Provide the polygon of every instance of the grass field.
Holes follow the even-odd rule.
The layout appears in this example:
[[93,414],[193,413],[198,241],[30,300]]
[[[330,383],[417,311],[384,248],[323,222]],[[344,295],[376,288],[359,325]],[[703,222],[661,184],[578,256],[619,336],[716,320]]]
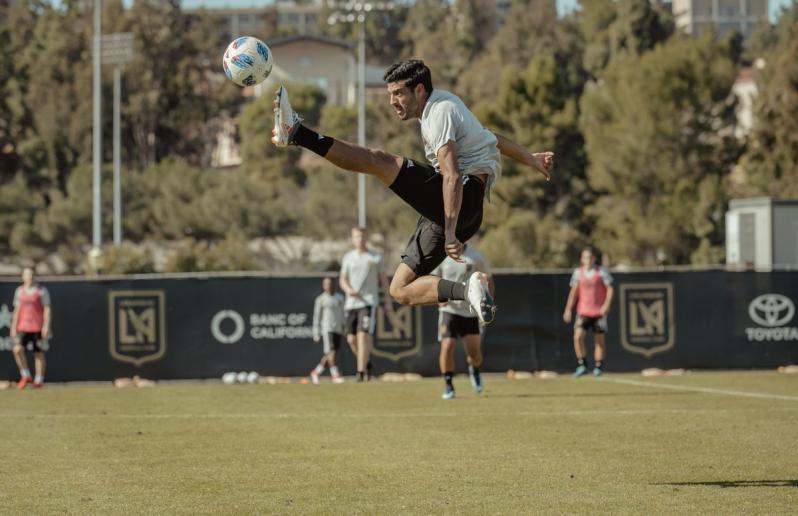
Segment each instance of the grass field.
[[0,421],[5,429],[0,448],[4,470],[0,482],[0,512],[10,514],[57,513],[86,514],[176,513],[281,514],[499,513],[772,514],[798,512],[798,377],[767,372],[696,373],[678,377],[643,378],[638,375],[608,375],[602,379],[509,380],[488,376],[484,395],[473,395],[464,377],[457,378],[458,398],[448,402],[440,401],[441,380],[400,383],[226,386],[219,383],[171,384],[143,389],[49,386],[41,391],[0,391]]

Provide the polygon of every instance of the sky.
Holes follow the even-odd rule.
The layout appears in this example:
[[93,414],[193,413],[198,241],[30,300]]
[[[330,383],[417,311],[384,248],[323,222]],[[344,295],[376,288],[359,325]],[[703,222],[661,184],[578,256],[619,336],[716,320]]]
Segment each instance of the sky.
[[[274,3],[274,0],[182,0],[182,6],[189,8],[204,7],[208,8],[231,7],[243,8],[264,6]],[[782,7],[788,6],[792,0],[769,0],[770,4],[770,16],[771,22],[775,21]],[[557,4],[558,13],[562,15],[572,11],[578,4],[578,0],[556,0]],[[123,0],[125,5],[129,5],[135,0]]]

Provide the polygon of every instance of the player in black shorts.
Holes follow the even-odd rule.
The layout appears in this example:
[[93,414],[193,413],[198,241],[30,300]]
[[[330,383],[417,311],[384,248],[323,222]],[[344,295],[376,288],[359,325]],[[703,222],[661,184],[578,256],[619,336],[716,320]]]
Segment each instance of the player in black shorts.
[[390,295],[400,303],[409,305],[434,304],[451,300],[469,300],[480,320],[486,323],[493,319],[495,307],[488,288],[486,276],[475,272],[465,284],[442,279],[429,274],[447,255],[459,260],[465,242],[474,235],[481,225],[483,200],[501,173],[500,153],[535,169],[548,178],[553,164],[553,153],[534,154],[503,136],[487,131],[459,98],[449,92],[433,89],[430,69],[420,60],[405,60],[390,66],[384,76],[392,106],[400,120],[419,119],[428,166],[381,150],[364,148],[317,133],[303,125],[302,120],[291,108],[286,89],[280,86],[275,99],[275,124],[272,141],[277,146],[298,145],[311,150],[337,166],[346,170],[373,175],[422,215],[390,284]]

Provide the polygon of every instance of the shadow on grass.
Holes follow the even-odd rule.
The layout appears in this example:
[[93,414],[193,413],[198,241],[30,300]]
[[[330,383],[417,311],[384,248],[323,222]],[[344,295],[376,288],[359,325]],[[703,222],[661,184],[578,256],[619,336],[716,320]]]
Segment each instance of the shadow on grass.
[[798,487],[798,480],[794,479],[788,480],[757,480],[713,481],[684,482],[662,483],[654,484],[656,485],[679,486],[705,486],[725,488],[746,487]]
[[666,396],[676,396],[695,395],[700,393],[692,392],[668,391],[662,392],[593,392],[571,393],[521,393],[491,394],[487,397],[496,398],[506,397],[511,398],[557,398],[588,397],[627,397]]

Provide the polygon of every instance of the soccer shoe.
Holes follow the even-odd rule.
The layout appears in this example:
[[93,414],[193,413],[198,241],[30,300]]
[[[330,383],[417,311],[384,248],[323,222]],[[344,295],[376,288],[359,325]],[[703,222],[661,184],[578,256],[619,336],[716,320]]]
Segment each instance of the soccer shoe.
[[447,386],[443,394],[442,395],[442,399],[445,400],[450,400],[454,398],[455,396],[455,390],[451,387]]
[[276,94],[274,105],[274,117],[275,123],[273,131],[272,142],[279,147],[284,147],[292,143],[292,139],[302,119],[297,114],[291,107],[288,95],[287,90],[284,86],[280,86]]
[[314,370],[310,372],[310,377],[313,384],[318,385],[320,382],[319,374]]
[[471,383],[473,389],[476,394],[481,394],[483,390],[483,387],[480,374],[475,372],[472,368],[469,367],[469,376]]
[[578,378],[586,374],[587,372],[587,367],[584,365],[579,365],[576,369],[572,375],[573,378]]
[[16,387],[21,390],[25,388],[29,383],[32,383],[33,379],[30,377],[24,377],[22,378],[21,378]]
[[336,376],[332,377],[332,383],[335,384],[341,384],[345,382],[343,376],[338,375],[340,376]]
[[601,368],[595,367],[594,366],[593,372],[593,376],[595,377],[599,377],[603,374],[603,370]]
[[470,305],[471,311],[476,314],[481,323],[488,324],[493,320],[496,309],[494,302],[489,290],[488,283],[484,274],[479,272],[474,272],[469,278],[466,283],[466,298]]

